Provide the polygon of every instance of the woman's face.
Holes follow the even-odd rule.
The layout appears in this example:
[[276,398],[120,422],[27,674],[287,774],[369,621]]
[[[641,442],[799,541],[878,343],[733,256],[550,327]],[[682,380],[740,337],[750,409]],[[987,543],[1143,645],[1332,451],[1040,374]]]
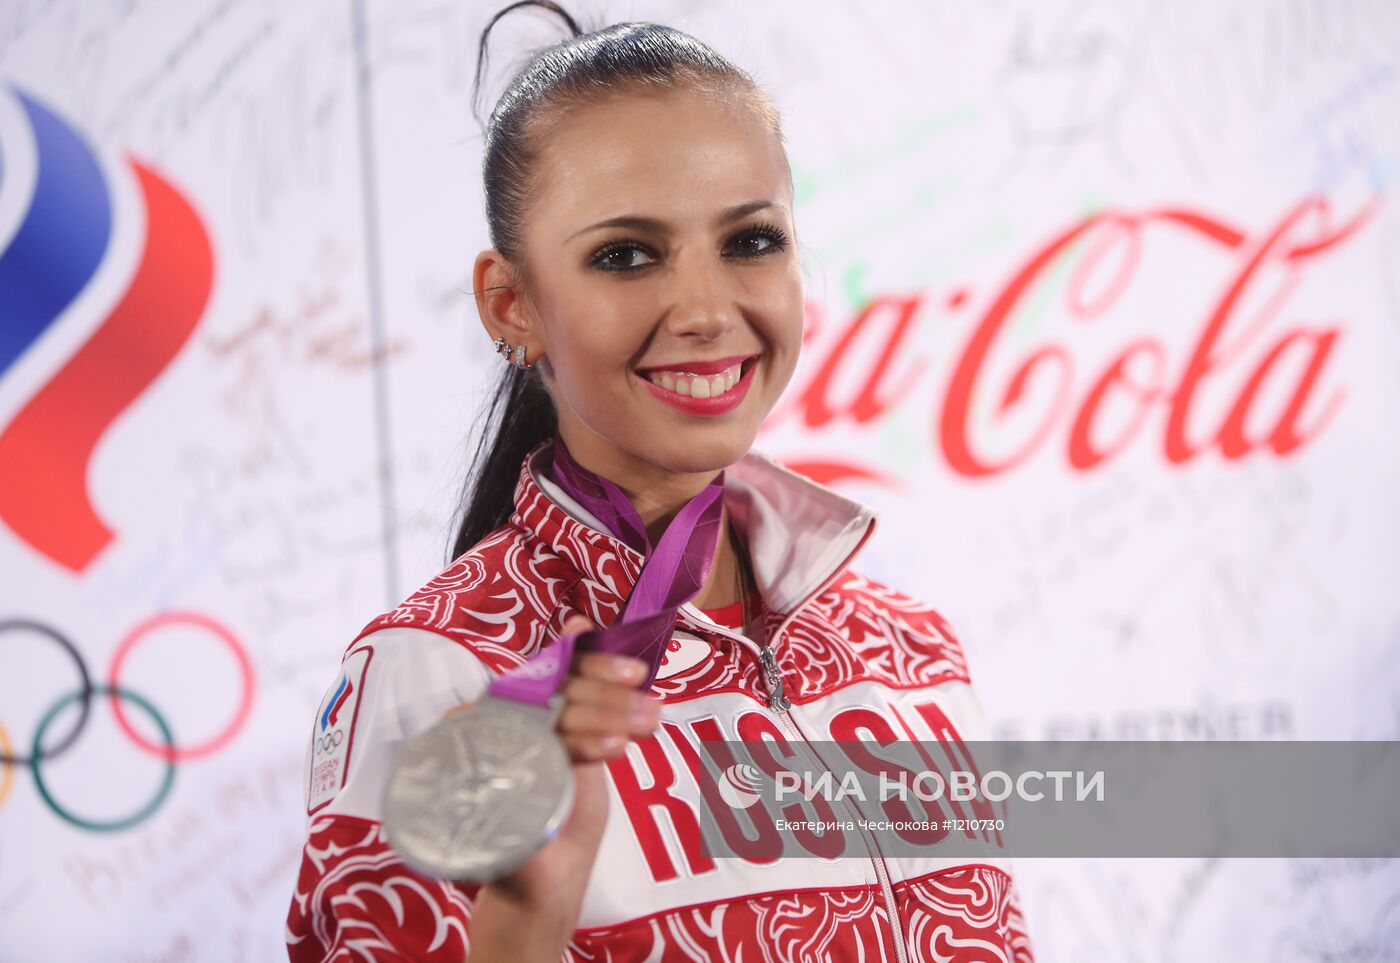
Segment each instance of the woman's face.
[[533,347],[558,410],[561,436],[581,463],[614,477],[655,478],[657,469],[670,473],[704,473],[724,468],[742,457],[793,373],[801,340],[804,296],[795,248],[791,190],[781,144],[756,113],[693,92],[625,95],[569,114],[547,138],[541,158],[541,191],[524,227]]

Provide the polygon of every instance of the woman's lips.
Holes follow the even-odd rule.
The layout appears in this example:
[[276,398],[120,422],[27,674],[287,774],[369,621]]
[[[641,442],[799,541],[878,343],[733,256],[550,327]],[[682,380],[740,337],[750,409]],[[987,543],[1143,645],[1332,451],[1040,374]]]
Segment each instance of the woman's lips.
[[758,367],[756,358],[751,358],[739,367],[739,378],[731,389],[716,398],[695,398],[658,385],[647,378],[640,379],[654,397],[681,412],[710,416],[732,412],[749,392],[749,386],[753,384],[753,371]]

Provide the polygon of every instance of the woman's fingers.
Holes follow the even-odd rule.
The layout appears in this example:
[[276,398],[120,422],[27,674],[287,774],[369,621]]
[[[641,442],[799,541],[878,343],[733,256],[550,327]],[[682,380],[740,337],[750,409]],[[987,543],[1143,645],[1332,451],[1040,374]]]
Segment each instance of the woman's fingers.
[[[579,653],[574,657],[570,674],[561,690],[565,700],[557,724],[557,730],[575,761],[601,761],[622,756],[629,739],[643,739],[653,734],[659,722],[661,703],[639,688],[649,673],[650,666],[638,659],[609,653]],[[574,618],[565,623],[565,631],[578,631],[570,627]]]
[[654,732],[660,717],[660,703],[641,693],[623,694],[624,698],[611,698],[604,700],[568,701],[561,712],[558,727],[561,732],[607,735],[617,734],[639,739],[646,738]]
[[661,708],[660,701],[631,688],[626,690],[602,693],[600,698],[583,700],[567,697],[555,728],[575,761],[600,761],[621,756],[629,739],[643,739],[651,736],[659,723]]

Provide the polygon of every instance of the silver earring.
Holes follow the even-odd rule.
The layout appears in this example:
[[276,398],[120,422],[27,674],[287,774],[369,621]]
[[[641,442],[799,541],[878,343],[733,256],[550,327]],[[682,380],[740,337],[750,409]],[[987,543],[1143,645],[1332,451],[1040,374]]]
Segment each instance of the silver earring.
[[526,363],[527,348],[523,343],[513,346],[507,343],[503,337],[498,336],[493,342],[493,348],[503,359],[522,369],[528,369],[534,367],[533,363]]

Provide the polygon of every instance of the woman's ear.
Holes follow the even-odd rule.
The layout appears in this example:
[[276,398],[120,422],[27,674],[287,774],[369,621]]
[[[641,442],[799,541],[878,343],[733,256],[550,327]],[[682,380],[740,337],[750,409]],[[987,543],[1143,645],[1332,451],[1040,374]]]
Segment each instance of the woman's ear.
[[517,271],[499,251],[489,248],[477,256],[472,273],[473,289],[480,320],[489,338],[493,341],[499,337],[512,347],[524,344],[527,359],[531,364],[543,358],[543,344],[535,328],[532,313],[527,310],[527,305]]

